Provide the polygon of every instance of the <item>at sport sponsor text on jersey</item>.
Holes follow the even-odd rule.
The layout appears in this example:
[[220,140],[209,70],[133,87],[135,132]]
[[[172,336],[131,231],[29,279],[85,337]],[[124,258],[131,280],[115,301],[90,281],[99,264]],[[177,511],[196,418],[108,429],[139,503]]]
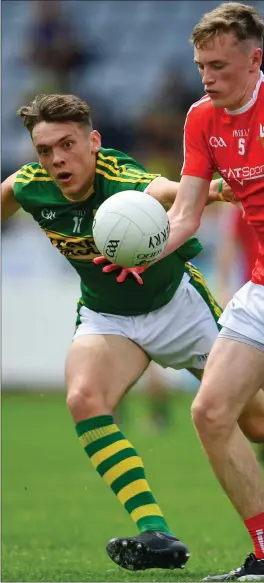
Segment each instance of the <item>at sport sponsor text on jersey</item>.
[[244,180],[248,180],[262,178],[264,177],[264,164],[260,166],[251,167],[247,166],[234,168],[223,169],[219,169],[220,174],[225,178],[229,179],[232,178],[242,184]]

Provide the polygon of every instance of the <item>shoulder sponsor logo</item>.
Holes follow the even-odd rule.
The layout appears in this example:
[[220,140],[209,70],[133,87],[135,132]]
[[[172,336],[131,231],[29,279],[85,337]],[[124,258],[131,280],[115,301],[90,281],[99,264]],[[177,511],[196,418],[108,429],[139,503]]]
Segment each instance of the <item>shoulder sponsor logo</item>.
[[260,122],[260,134],[257,138],[257,141],[260,141],[261,144],[264,149],[264,124],[263,126]]
[[215,148],[220,147],[227,147],[227,145],[222,137],[219,137],[211,136],[209,140],[209,144],[213,147]]
[[51,220],[56,218],[56,212],[48,209],[43,209],[41,212],[41,216],[45,219]]

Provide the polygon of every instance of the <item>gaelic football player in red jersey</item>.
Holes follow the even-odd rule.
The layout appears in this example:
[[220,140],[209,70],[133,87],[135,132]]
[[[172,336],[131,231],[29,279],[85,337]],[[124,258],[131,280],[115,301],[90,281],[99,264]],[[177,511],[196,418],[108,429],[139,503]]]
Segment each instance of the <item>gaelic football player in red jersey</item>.
[[225,575],[210,577],[206,580],[232,580],[254,576],[254,580],[264,580],[264,487],[260,470],[252,450],[238,426],[237,422],[249,400],[264,386],[264,77],[261,71],[263,47],[264,21],[253,7],[233,2],[223,4],[204,16],[193,30],[194,59],[200,71],[206,95],[191,107],[187,115],[184,134],[185,159],[177,198],[169,212],[171,229],[168,245],[163,256],[167,255],[184,243],[198,228],[207,198],[210,181],[214,172],[218,171],[241,201],[249,224],[254,228],[258,242],[258,253],[250,281],[239,290],[228,304],[220,320],[223,327],[209,356],[200,390],[193,403],[192,413],[197,432],[219,482],[244,522],[253,540],[254,552],[249,555],[242,566]]

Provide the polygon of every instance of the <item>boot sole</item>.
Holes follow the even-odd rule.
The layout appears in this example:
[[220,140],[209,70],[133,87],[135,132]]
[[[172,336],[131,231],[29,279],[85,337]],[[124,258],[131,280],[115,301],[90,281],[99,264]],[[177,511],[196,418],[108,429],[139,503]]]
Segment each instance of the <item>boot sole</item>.
[[170,569],[184,568],[185,565],[190,555],[182,549],[177,549],[177,545],[175,542],[175,548],[160,550],[155,550],[151,548],[143,542],[140,542],[132,538],[121,539],[113,539],[109,541],[106,548],[108,555],[116,564],[125,569],[133,571],[144,570],[153,568]]

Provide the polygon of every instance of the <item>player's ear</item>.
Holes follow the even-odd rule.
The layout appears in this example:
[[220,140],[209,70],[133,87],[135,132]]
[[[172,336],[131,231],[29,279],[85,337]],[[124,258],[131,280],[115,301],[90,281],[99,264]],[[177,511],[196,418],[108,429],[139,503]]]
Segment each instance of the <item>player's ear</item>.
[[261,67],[262,59],[262,52],[261,48],[254,48],[254,49],[252,52],[251,60],[252,70],[256,71],[255,70]]
[[92,153],[97,153],[99,150],[101,146],[101,137],[100,133],[96,130],[92,130],[91,135],[90,133],[91,141],[91,149]]

